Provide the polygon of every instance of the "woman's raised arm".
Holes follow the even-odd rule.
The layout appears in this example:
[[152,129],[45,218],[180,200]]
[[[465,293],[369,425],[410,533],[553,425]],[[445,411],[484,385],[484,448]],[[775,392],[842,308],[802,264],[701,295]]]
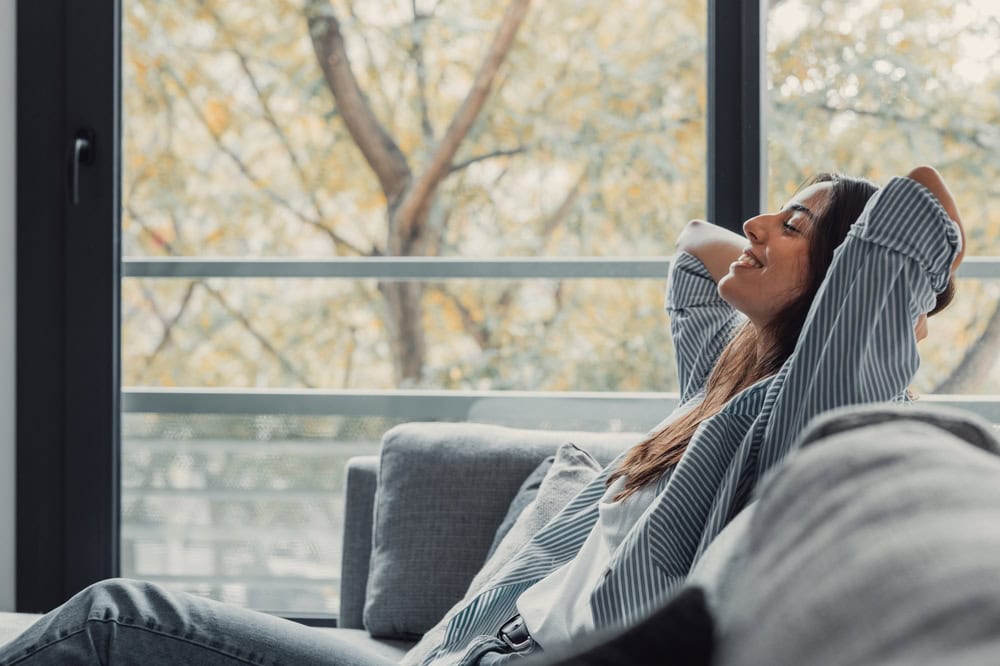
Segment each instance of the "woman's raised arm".
[[[800,431],[812,417],[831,408],[896,399],[906,390],[919,364],[913,325],[919,315],[933,308],[937,292],[944,290],[960,255],[961,230],[951,217],[958,209],[946,210],[946,189],[936,192],[916,178],[895,178],[871,199],[839,250],[814,300],[794,352],[770,385],[764,405],[769,417],[764,421],[763,441],[759,442],[757,477],[787,454]],[[929,172],[916,170],[911,172],[937,187]]]
[[674,347],[681,403],[685,402],[701,391],[722,350],[731,338],[743,317],[718,294],[717,281],[729,271],[729,264],[737,258],[747,241],[736,234],[702,221],[692,221],[687,224],[677,241],[677,252],[672,259],[667,291],[666,307],[670,320],[670,329]]
[[958,228],[961,241],[958,253],[951,267],[951,272],[953,276],[964,256],[965,250],[965,234],[963,225],[956,201],[938,171],[932,167],[924,165],[915,168],[908,173],[907,177],[921,184],[935,196],[951,219],[955,222]]
[[692,220],[685,226],[677,240],[677,249],[692,254],[703,263],[716,283],[728,273],[730,264],[738,258],[745,247],[749,244],[746,237],[705,221],[699,220]]

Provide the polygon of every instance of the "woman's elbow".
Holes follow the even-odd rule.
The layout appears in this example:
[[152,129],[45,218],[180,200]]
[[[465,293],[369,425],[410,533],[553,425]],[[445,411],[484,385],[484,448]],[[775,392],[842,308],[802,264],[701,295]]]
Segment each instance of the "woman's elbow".
[[676,249],[680,251],[689,251],[700,243],[704,242],[705,238],[712,230],[713,225],[703,220],[694,219],[687,222],[683,228],[676,241]]

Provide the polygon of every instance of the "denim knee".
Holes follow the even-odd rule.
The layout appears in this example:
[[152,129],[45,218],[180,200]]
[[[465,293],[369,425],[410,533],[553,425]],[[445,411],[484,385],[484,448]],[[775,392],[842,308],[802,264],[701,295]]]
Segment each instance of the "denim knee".
[[137,624],[140,620],[153,621],[155,613],[156,599],[165,597],[164,591],[152,583],[122,578],[113,578],[94,583],[77,594],[71,601],[79,602],[85,611],[86,620],[107,620],[116,619]]

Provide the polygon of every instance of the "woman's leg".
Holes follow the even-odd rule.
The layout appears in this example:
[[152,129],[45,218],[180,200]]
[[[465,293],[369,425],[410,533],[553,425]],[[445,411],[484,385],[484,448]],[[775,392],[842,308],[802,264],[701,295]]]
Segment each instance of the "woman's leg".
[[111,579],[92,585],[46,615],[16,639],[0,648],[0,666],[40,664],[139,664],[143,666],[166,664],[232,665],[237,664],[352,664],[368,666],[389,663],[344,643],[329,633],[261,613],[183,593],[169,591],[150,583],[120,579]]

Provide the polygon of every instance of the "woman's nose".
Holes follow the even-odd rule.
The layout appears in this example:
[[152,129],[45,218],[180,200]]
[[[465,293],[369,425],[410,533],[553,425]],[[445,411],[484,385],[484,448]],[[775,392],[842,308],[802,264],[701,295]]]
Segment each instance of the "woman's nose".
[[745,221],[742,226],[745,235],[752,242],[760,242],[764,234],[764,225],[762,222],[763,215],[759,215]]

